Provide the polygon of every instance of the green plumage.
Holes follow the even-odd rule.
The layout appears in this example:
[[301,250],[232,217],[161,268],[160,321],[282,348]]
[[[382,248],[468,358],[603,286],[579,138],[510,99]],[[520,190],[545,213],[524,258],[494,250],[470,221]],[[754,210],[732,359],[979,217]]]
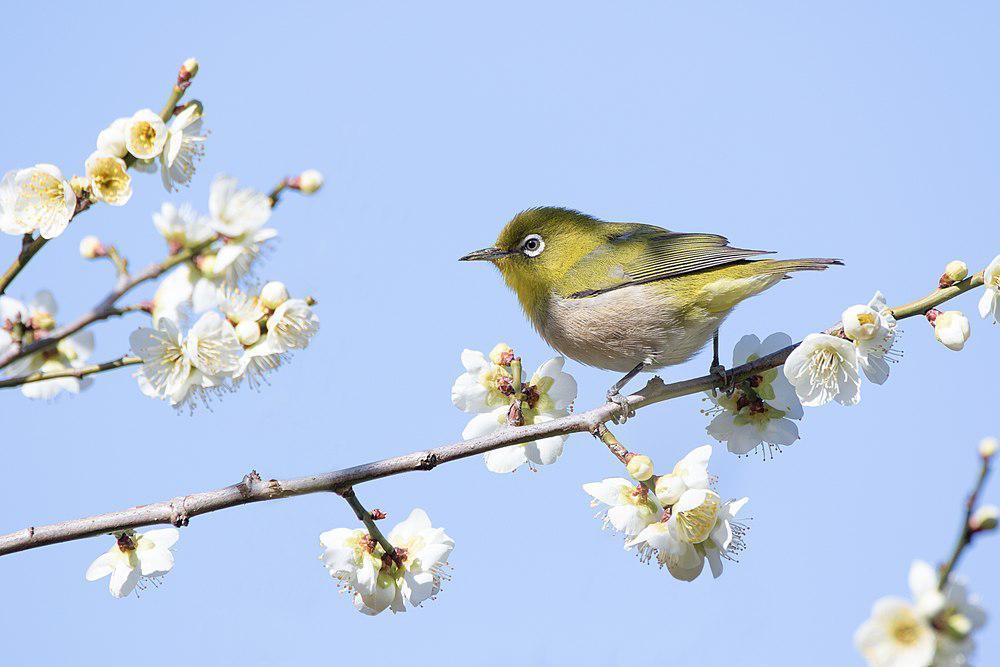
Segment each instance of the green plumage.
[[731,247],[725,237],[713,234],[676,232],[641,223],[609,223],[566,208],[533,208],[516,215],[501,232],[494,247],[472,253],[463,258],[493,261],[515,293],[533,324],[551,345],[572,359],[603,368],[626,371],[641,363],[651,368],[680,363],[696,353],[712,336],[726,316],[740,301],[764,291],[794,271],[821,270],[840,261],[824,258],[787,260],[753,259],[768,252]]

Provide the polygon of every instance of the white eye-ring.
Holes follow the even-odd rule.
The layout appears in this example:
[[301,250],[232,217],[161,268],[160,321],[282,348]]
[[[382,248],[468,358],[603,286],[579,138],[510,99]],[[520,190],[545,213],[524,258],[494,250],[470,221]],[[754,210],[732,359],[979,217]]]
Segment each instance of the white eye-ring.
[[524,254],[529,257],[537,257],[545,249],[545,244],[541,236],[537,234],[529,234],[522,242],[520,247]]

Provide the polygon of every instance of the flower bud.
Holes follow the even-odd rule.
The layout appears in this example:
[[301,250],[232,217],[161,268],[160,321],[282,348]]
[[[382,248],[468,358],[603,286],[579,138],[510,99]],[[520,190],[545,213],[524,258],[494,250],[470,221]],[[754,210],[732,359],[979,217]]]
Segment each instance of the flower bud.
[[953,613],[948,616],[945,622],[945,628],[948,634],[952,636],[955,640],[961,641],[968,637],[973,628],[971,621],[968,617],[960,613]]
[[633,454],[628,457],[626,467],[628,472],[631,477],[640,482],[648,480],[653,474],[653,461],[647,456],[639,454]]
[[865,305],[854,305],[842,312],[842,326],[847,337],[855,341],[864,341],[871,340],[878,332],[880,324],[878,314],[874,309]]
[[984,505],[977,509],[970,518],[969,523],[970,529],[976,532],[994,530],[997,528],[1000,517],[1000,509],[995,505]]
[[291,179],[290,184],[291,187],[300,191],[305,194],[310,194],[314,193],[320,189],[324,182],[324,177],[318,170],[311,169],[303,172],[296,178]]
[[250,320],[245,320],[238,323],[235,328],[236,334],[239,341],[244,347],[249,347],[256,343],[261,338],[260,326],[256,321]]
[[946,311],[938,314],[934,319],[935,336],[938,341],[953,351],[959,351],[963,348],[971,333],[969,321],[961,311]]
[[106,251],[98,237],[92,235],[88,235],[81,239],[79,246],[80,255],[85,259],[93,259],[105,256]]
[[260,294],[260,301],[263,306],[269,309],[273,310],[283,303],[289,298],[289,294],[284,283],[277,281],[272,281],[265,284],[262,288]]
[[193,57],[187,59],[182,63],[179,74],[179,78],[183,80],[189,80],[195,77],[199,70],[199,63],[197,59]]
[[978,450],[981,457],[986,458],[990,458],[995,455],[1000,447],[1000,442],[998,442],[997,438],[991,437],[987,437],[980,442]]
[[965,279],[969,274],[969,270],[967,264],[960,260],[955,260],[950,262],[946,265],[944,275],[953,282],[957,282]]
[[672,505],[677,502],[687,487],[680,476],[672,474],[657,476],[654,487],[655,495],[662,506],[665,507]]
[[87,177],[75,175],[70,179],[70,185],[74,193],[78,199],[83,199],[86,191],[88,198],[91,185],[90,181]]

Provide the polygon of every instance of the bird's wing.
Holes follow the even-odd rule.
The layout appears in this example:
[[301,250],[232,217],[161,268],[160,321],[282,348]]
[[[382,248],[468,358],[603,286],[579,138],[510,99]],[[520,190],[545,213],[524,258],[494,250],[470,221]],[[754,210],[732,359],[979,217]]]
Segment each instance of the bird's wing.
[[635,223],[606,223],[606,240],[574,264],[563,277],[560,291],[564,297],[584,298],[632,285],[646,283],[735,263],[769,252],[731,247],[725,237],[713,234],[673,232],[654,226]]

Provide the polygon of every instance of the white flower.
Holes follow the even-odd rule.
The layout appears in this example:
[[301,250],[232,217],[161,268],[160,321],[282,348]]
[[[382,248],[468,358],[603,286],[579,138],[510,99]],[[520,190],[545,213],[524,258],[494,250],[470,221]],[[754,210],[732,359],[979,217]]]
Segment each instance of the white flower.
[[734,521],[735,516],[746,502],[747,498],[725,502],[713,491],[702,489],[692,489],[684,492],[673,506],[668,520],[651,524],[645,528],[634,538],[625,543],[626,549],[637,545],[641,556],[645,561],[655,555],[659,564],[666,567],[675,578],[686,581],[694,580],[701,573],[707,556],[714,578],[720,576],[723,570],[722,560],[732,558],[744,549],[743,537],[746,531],[744,526]]
[[213,237],[214,233],[210,226],[206,217],[201,216],[188,204],[183,204],[179,209],[170,203],[166,202],[161,205],[160,212],[153,212],[153,222],[157,230],[172,247],[177,249],[194,247],[204,243]]
[[889,376],[889,367],[885,357],[890,355],[895,338],[896,321],[881,292],[876,292],[868,305],[857,305],[846,309],[841,317],[845,335],[854,342],[857,349],[859,366],[871,382],[882,385]]
[[985,625],[986,616],[976,597],[970,596],[964,583],[950,578],[942,592],[939,588],[937,571],[927,563],[919,560],[912,563],[908,578],[913,604],[894,597],[881,598],[874,606],[871,618],[858,629],[855,635],[855,644],[870,664],[875,666],[958,667],[968,664],[968,659],[975,647],[971,633]]
[[128,596],[135,588],[141,578],[153,578],[162,576],[172,569],[174,560],[171,550],[179,538],[179,531],[174,528],[168,528],[139,533],[127,531],[118,536],[114,545],[91,564],[85,574],[87,581],[94,581],[110,575],[109,590],[114,597],[121,598]]
[[196,164],[204,155],[204,142],[207,137],[202,128],[201,108],[196,104],[189,104],[172,120],[167,133],[167,137],[160,157],[162,182],[168,193],[176,190],[178,185],[188,185],[196,170]]
[[938,314],[933,323],[936,339],[949,349],[956,351],[962,350],[971,333],[970,325],[966,316],[960,311],[946,311]]
[[85,165],[87,178],[91,181],[92,195],[98,200],[116,206],[121,206],[127,203],[132,194],[131,179],[124,161],[120,158],[108,153],[97,150],[87,158]]
[[275,353],[282,353],[292,349],[303,349],[308,346],[310,338],[315,335],[319,327],[319,319],[304,299],[288,299],[281,303],[267,319],[267,338],[271,351]]
[[[57,304],[51,292],[44,290],[37,293],[28,305],[10,297],[0,295],[0,353],[18,342],[29,343],[49,333],[56,325]],[[80,331],[60,340],[55,347],[26,356],[10,364],[5,370],[9,376],[18,376],[38,372],[52,372],[83,367],[94,347],[93,333],[89,331]],[[28,398],[46,400],[54,398],[63,391],[75,394],[92,384],[90,378],[61,377],[22,384],[21,393]],[[21,338],[16,342],[12,334],[15,322],[22,325]]]
[[74,215],[77,199],[69,182],[63,179],[61,171],[52,164],[38,164],[30,168],[8,172],[0,182],[0,230],[10,234],[26,234],[38,230],[42,237],[49,239],[54,238],[63,232]]
[[[799,437],[798,428],[792,420],[803,418],[803,409],[790,383],[777,369],[770,369],[740,382],[730,394],[720,393],[714,396],[710,392],[707,398],[717,406],[706,413],[715,415],[706,432],[720,442],[725,442],[730,452],[740,455],[748,453],[764,443],[770,446],[785,446],[793,444]],[[747,335],[740,339],[734,349],[733,366],[739,366],[775,352],[792,344],[791,338],[785,333],[774,333],[761,342],[755,335]]]
[[936,640],[935,634],[928,622],[915,607],[900,598],[884,596],[874,604],[870,618],[858,628],[854,636],[854,644],[871,667],[928,667],[934,659]]
[[226,379],[239,368],[242,349],[231,324],[216,312],[208,312],[201,316],[185,338],[172,319],[160,318],[156,329],[140,328],[130,335],[130,344],[133,352],[144,361],[137,377],[141,389],[153,397],[168,399],[172,405],[179,406],[194,395],[199,395],[206,390],[222,387]]
[[984,270],[983,274],[984,288],[984,292],[979,302],[978,306],[979,312],[982,318],[987,318],[992,314],[995,323],[1000,321],[1000,255],[997,255]]
[[826,334],[814,334],[807,335],[803,341],[789,356],[784,365],[784,375],[790,381],[803,405],[812,407],[823,405],[833,400],[844,405],[854,405],[860,401],[860,381],[857,350],[850,341]]
[[214,229],[219,233],[228,237],[237,238],[261,229],[270,218],[272,202],[268,196],[250,188],[238,189],[236,179],[220,175],[214,180],[210,190],[209,207]]
[[127,117],[117,119],[110,125],[99,133],[96,143],[97,150],[116,157],[123,158],[128,152],[126,145],[126,132],[131,119]]
[[376,554],[377,542],[363,529],[336,528],[320,534],[320,543],[325,549],[320,558],[332,577],[341,581],[347,589],[363,591],[367,596],[374,593],[378,574],[381,567],[381,554]]
[[[465,440],[487,435],[507,426],[508,410],[515,393],[509,367],[513,357],[508,348],[498,346],[494,351],[497,361],[490,361],[487,366],[481,353],[466,350],[461,357],[468,371],[457,380],[452,389],[452,401],[461,409],[468,412],[480,412],[467,425],[461,434]],[[528,382],[522,382],[521,392],[524,396],[521,407],[524,424],[542,423],[566,415],[577,393],[576,381],[572,376],[562,371],[565,359],[558,357],[543,363]],[[554,463],[561,454],[566,436],[560,435],[502,448],[484,454],[487,469],[497,473],[512,472],[525,463],[543,465]]]
[[161,117],[150,109],[144,109],[135,113],[125,125],[125,145],[129,152],[138,159],[143,160],[154,158],[161,153],[167,138],[167,128]]
[[426,513],[420,508],[413,510],[407,519],[396,526],[386,538],[395,549],[394,557],[386,556],[383,549],[364,529],[336,529],[322,533],[320,540],[325,549],[320,558],[332,576],[340,581],[345,589],[353,592],[353,602],[358,610],[370,615],[375,615],[388,608],[395,612],[407,611],[403,601],[417,607],[440,592],[443,578],[447,578],[447,559],[454,547],[454,541],[440,528],[433,527]]
[[657,477],[655,484],[655,493],[660,504],[665,507],[675,504],[685,492],[691,489],[708,489],[712,481],[708,471],[708,463],[712,453],[712,445],[705,445],[694,449],[682,458],[674,467],[671,473]]
[[590,506],[597,507],[601,502],[610,507],[599,515],[603,520],[603,527],[610,525],[628,538],[636,537],[643,528],[660,520],[661,513],[660,508],[650,499],[646,488],[641,485],[634,485],[626,478],[607,478],[601,481],[584,484],[582,489],[594,498]]
[[444,569],[455,544],[442,528],[434,528],[426,512],[419,508],[413,509],[407,519],[395,526],[387,536],[388,541],[396,550],[399,561],[396,571],[397,584],[404,599],[412,606],[417,606],[438,593],[441,588],[442,577],[446,576]]

